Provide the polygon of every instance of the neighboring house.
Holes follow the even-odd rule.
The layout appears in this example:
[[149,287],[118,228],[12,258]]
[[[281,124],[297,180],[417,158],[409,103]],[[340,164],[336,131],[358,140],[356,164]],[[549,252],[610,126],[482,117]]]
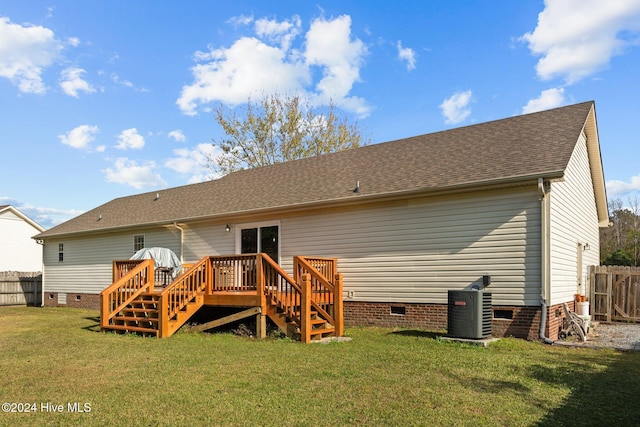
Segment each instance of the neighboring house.
[[111,260],[129,258],[138,248],[159,246],[171,249],[185,262],[193,262],[204,256],[262,251],[268,253],[290,273],[293,255],[335,257],[344,276],[344,313],[346,325],[375,325],[443,329],[447,327],[447,291],[481,285],[484,274],[491,277],[494,335],[537,339],[542,325],[545,336],[556,338],[562,322],[562,304],[568,301],[573,308],[574,294],[588,294],[586,279],[587,266],[599,264],[599,227],[606,227],[609,221],[594,102],[585,103],[294,161],[233,173],[217,180],[115,199],[37,236],[45,242],[45,304],[98,306],[99,292],[112,282]]
[[0,206],[0,207],[0,240],[2,243],[0,246],[0,271],[33,272],[37,272],[42,270],[43,260],[43,247],[31,238],[45,230],[39,225],[13,206],[7,205]]

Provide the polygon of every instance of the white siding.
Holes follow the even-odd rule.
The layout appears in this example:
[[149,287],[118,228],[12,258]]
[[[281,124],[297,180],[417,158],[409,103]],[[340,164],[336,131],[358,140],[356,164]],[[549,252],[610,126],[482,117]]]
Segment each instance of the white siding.
[[11,211],[8,210],[0,213],[0,271],[9,271],[34,272],[42,270],[42,259],[43,257],[42,246],[31,238],[41,232]]
[[290,271],[292,255],[326,256],[338,258],[340,271],[344,273],[345,295],[353,291],[352,301],[438,303],[447,303],[447,290],[465,288],[481,283],[482,275],[491,275],[494,304],[538,305],[540,296],[540,209],[537,195],[533,189],[526,193],[511,191],[428,199],[290,218],[282,219],[282,261],[285,269]]
[[[118,260],[129,259],[133,253],[133,235],[145,234],[145,247],[167,247],[179,255],[180,245],[180,234],[176,228],[143,229],[129,232],[104,234],[92,236],[46,241],[44,254],[45,272],[44,291],[51,292],[86,293],[98,293],[112,283],[112,260]],[[58,243],[64,243],[64,258],[63,262],[58,262]]]
[[550,218],[550,259],[551,305],[573,300],[577,292],[589,294],[587,289],[577,287],[578,267],[577,252],[578,244],[589,244],[589,250],[583,252],[582,271],[583,283],[587,283],[586,276],[589,265],[599,265],[599,230],[593,185],[590,170],[585,136],[583,134],[578,142],[570,160],[565,175],[565,179],[561,182],[552,183],[550,194],[551,199]]
[[201,223],[197,224],[181,226],[185,229],[184,236],[185,241],[184,250],[184,263],[192,263],[207,255],[227,255],[235,253],[235,246],[234,231],[226,232],[225,228],[227,224],[233,227],[233,224],[226,223]]
[[[538,305],[540,296],[540,205],[535,187],[526,190],[518,189],[418,199],[339,209],[323,209],[303,214],[289,214],[275,217],[247,218],[239,222],[279,220],[281,225],[281,257],[283,268],[291,274],[293,255],[338,257],[340,271],[344,274],[345,296],[353,291],[352,301],[446,303],[448,289],[463,289],[481,283],[483,274],[492,277],[493,304],[506,305]],[[111,282],[111,259],[127,259],[130,255],[134,234],[143,233],[135,231],[65,241],[65,262],[57,263],[57,241],[47,242],[45,291],[98,293]],[[226,223],[235,228],[236,224],[228,222],[204,223],[181,225],[184,230],[184,262],[194,262],[204,256],[235,253],[235,232],[225,232]],[[180,254],[180,232],[174,228],[144,232],[147,246],[166,246]]]

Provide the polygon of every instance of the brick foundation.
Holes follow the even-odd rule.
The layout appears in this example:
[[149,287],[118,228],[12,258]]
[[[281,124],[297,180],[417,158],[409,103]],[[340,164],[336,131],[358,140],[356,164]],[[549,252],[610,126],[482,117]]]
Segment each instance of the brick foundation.
[[[370,326],[419,328],[437,331],[447,329],[447,304],[376,303],[345,301],[344,306],[345,326]],[[536,306],[501,306],[493,305],[492,335],[498,337],[505,337],[509,336],[531,340],[538,340],[539,333],[541,308]],[[547,330],[553,333],[546,335],[552,339],[557,339],[559,331],[562,325],[562,318],[556,318],[556,312],[558,308],[562,314],[562,305],[551,307],[549,313],[552,321],[547,321]]]
[[[558,339],[559,332],[563,329],[563,324],[565,316],[563,304],[558,304],[548,308],[548,317],[546,330],[546,334],[547,338],[554,340]],[[567,303],[571,311],[575,311],[575,301],[571,301]]]
[[[447,330],[447,304],[378,303],[344,301],[344,318],[346,326],[375,326],[388,327],[419,328],[434,331]],[[502,306],[492,305],[492,335],[496,337],[513,337],[531,340],[538,340],[539,334],[541,308],[536,306]],[[70,307],[100,310],[100,295],[96,294],[72,293],[66,293],[66,304],[59,304],[59,292],[44,292],[44,307]],[[562,303],[549,307],[546,329],[546,337],[556,341],[563,327],[564,313]],[[572,300],[568,304],[571,311],[575,310],[575,304]]]
[[55,292],[44,292],[44,307],[66,307],[81,308],[99,310],[100,308],[100,294],[71,293],[66,293],[66,304],[59,303],[59,293]]

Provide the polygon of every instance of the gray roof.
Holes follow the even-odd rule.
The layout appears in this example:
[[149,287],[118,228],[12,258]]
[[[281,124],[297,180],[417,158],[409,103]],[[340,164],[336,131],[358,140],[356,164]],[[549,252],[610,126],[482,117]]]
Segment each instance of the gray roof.
[[[40,234],[39,238],[131,227],[218,217],[231,218],[236,215],[275,209],[289,209],[320,204],[340,203],[404,193],[442,191],[541,177],[562,177],[594,102],[586,102],[565,107],[398,140],[254,169],[239,171],[215,180],[115,199]],[[360,184],[360,193],[353,193],[357,180]]]

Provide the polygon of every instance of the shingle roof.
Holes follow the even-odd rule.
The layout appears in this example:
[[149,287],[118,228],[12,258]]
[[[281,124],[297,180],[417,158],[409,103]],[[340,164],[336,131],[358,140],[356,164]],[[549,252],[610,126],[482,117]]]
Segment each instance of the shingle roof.
[[[263,210],[346,201],[356,198],[378,197],[403,192],[441,190],[524,178],[562,176],[594,102],[586,102],[565,107],[398,140],[259,168],[235,172],[216,180],[115,199],[40,234],[39,238],[136,226],[219,216],[230,216]],[[360,182],[361,193],[353,193],[356,181]]]

